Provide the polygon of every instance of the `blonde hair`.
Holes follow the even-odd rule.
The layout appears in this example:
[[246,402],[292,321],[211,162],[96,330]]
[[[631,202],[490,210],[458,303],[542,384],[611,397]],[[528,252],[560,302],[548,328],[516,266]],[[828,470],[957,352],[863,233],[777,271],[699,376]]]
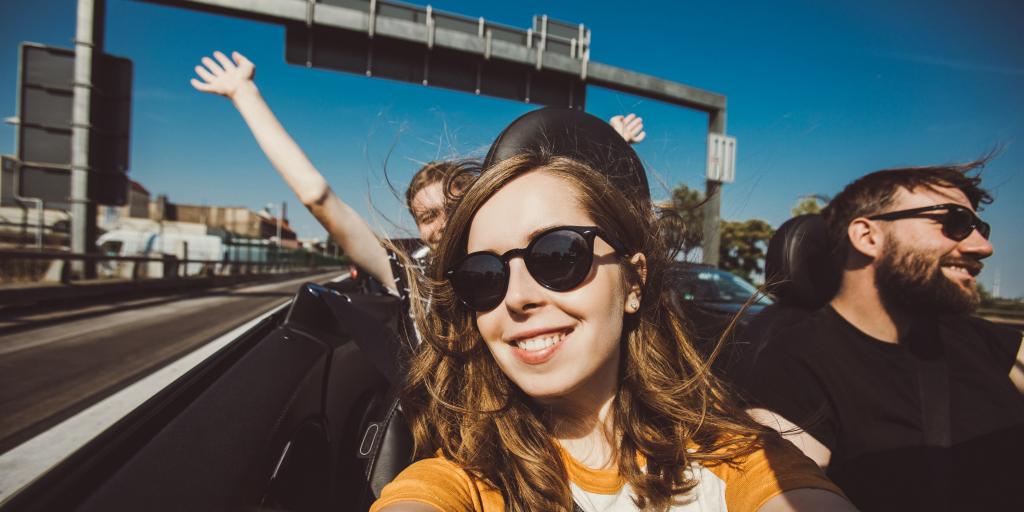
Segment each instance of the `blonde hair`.
[[[621,340],[619,386],[612,408],[617,445],[617,469],[635,491],[639,507],[666,510],[675,495],[689,491],[698,483],[686,470],[691,463],[714,464],[755,451],[762,428],[749,419],[710,370],[710,365],[688,340],[681,317],[661,288],[670,259],[658,232],[659,224],[646,203],[630,200],[600,173],[575,160],[557,156],[523,155],[505,160],[488,169],[468,188],[450,215],[428,277],[419,285],[430,300],[414,304],[416,323],[424,341],[412,364],[404,396],[404,409],[414,436],[417,458],[432,456],[438,451],[470,473],[500,490],[508,510],[572,510],[572,500],[567,474],[555,441],[548,433],[543,412],[499,369],[475,326],[475,314],[458,303],[443,272],[466,252],[468,232],[477,210],[498,190],[517,177],[531,171],[544,172],[565,180],[575,193],[579,203],[601,229],[622,243],[632,255],[640,251],[647,256],[647,279],[643,282],[641,310],[625,318]],[[639,283],[640,276],[624,256],[620,263],[629,281]],[[639,467],[638,454],[646,458],[646,471]]]
[[405,196],[407,208],[412,211],[414,198],[421,190],[435,183],[442,183],[446,197],[460,193],[468,186],[470,180],[478,171],[480,166],[479,161],[470,159],[433,161],[424,165],[415,173],[406,190]]

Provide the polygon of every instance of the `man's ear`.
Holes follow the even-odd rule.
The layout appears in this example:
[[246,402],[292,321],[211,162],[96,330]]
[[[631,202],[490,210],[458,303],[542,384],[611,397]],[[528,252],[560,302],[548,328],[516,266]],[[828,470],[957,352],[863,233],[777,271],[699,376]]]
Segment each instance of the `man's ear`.
[[878,258],[881,254],[883,244],[885,238],[878,223],[863,217],[860,217],[853,220],[848,227],[847,233],[850,245],[856,251],[873,260]]

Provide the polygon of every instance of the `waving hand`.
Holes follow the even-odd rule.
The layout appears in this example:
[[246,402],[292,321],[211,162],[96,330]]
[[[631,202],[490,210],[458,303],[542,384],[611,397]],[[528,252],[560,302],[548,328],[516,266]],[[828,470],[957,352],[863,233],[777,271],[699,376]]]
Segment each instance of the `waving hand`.
[[234,99],[235,94],[243,89],[252,87],[255,70],[255,65],[240,53],[233,51],[231,59],[219,51],[215,51],[213,55],[214,59],[203,57],[200,64],[195,67],[195,71],[200,79],[192,78],[191,85],[199,91],[216,94]]
[[623,138],[627,143],[632,144],[638,143],[644,140],[646,136],[646,132],[644,131],[643,118],[636,116],[633,112],[625,116],[621,115],[613,116],[608,122]]

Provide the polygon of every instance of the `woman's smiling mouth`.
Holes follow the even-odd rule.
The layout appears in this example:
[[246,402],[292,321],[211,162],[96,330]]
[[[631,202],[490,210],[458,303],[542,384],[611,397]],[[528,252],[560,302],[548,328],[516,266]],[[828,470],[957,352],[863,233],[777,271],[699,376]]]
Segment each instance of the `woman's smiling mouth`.
[[513,338],[510,342],[515,355],[521,362],[532,365],[541,364],[551,359],[572,331],[572,328],[555,331],[548,331],[534,335],[530,335]]

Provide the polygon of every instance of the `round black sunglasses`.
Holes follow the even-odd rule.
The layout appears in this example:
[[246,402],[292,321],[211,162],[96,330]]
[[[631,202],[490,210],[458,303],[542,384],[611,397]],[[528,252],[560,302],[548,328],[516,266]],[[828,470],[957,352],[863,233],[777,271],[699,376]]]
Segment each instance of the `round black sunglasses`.
[[595,237],[600,236],[620,255],[626,254],[625,248],[617,241],[603,233],[599,228],[590,226],[560,226],[548,229],[536,235],[525,248],[513,249],[499,255],[489,251],[474,252],[463,257],[445,274],[457,297],[466,307],[479,312],[489,311],[501,303],[505,295],[510,277],[509,262],[513,257],[522,257],[528,271],[535,281],[546,288],[555,291],[567,291],[579,285],[589,274],[593,260],[594,243]]
[[936,216],[927,214],[934,211],[945,210],[945,213],[939,215],[937,220],[941,223],[943,233],[949,238],[957,242],[965,240],[976,228],[983,238],[988,239],[991,233],[991,226],[982,220],[971,210],[961,205],[953,203],[940,204],[885,213],[867,217],[870,220],[895,220],[907,218],[922,217],[932,218]]

